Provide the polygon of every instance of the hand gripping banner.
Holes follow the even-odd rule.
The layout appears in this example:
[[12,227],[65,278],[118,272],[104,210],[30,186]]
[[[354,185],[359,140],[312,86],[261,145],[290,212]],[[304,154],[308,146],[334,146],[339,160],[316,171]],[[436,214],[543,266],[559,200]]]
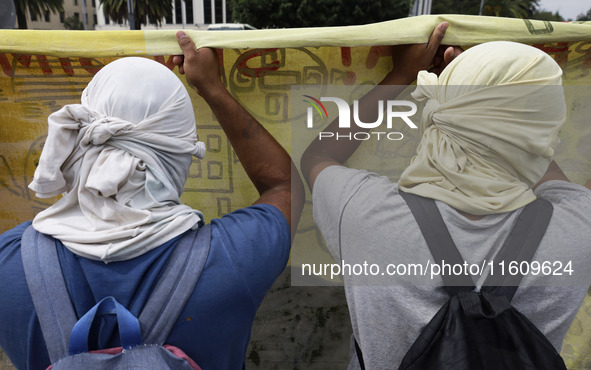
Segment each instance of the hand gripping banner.
[[[377,84],[392,67],[390,45],[426,42],[433,28],[443,20],[451,23],[442,43],[467,47],[489,41],[502,40],[526,43],[541,49],[554,58],[564,71],[563,80],[566,86],[591,85],[591,23],[576,22],[564,23],[530,20],[454,15],[416,17],[360,26],[242,31],[203,31],[185,30],[199,47],[218,47],[224,83],[233,96],[242,104],[287,148],[291,150],[290,126],[292,122],[291,85],[337,85],[349,86]],[[31,180],[47,134],[47,116],[67,104],[78,103],[83,89],[101,67],[120,57],[141,56],[153,59],[173,69],[171,55],[180,54],[174,31],[62,31],[0,30],[0,200],[2,204],[0,215],[0,232],[34,217],[57,199],[38,199],[27,187]],[[209,108],[193,90],[189,88],[196,114],[198,135],[207,146],[207,157],[194,160],[182,200],[187,204],[202,211],[209,220],[250,204],[256,193]],[[591,126],[587,122],[590,98],[567,91],[567,107],[571,108],[564,130],[560,134],[561,143],[555,159],[572,181],[581,184],[591,179]],[[588,295],[566,338],[562,353],[570,369],[591,367],[591,299]],[[317,245],[321,243],[310,217],[303,217],[295,243]],[[391,149],[392,173],[400,174],[415,147],[408,144]],[[311,206],[307,204],[304,214],[311,214]],[[300,153],[294,153],[294,160],[298,165]],[[278,345],[267,339],[267,348]]]

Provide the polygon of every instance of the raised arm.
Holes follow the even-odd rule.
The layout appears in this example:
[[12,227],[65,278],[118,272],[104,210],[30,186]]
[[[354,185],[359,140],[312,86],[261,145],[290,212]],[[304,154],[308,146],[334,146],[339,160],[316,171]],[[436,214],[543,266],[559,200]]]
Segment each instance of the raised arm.
[[179,67],[180,73],[185,74],[188,81],[204,99],[212,110],[230,142],[243,167],[261,196],[253,204],[265,203],[275,205],[284,215],[294,232],[303,206],[303,186],[299,177],[288,154],[260,123],[241,106],[229,93],[221,82],[219,64],[217,53],[214,49],[206,48],[196,49],[195,44],[184,32],[178,31],[177,36],[179,44],[183,51],[184,56],[176,56],[173,60]]
[[[426,44],[392,46],[393,69],[380,83],[380,85],[397,85],[391,89],[373,89],[359,101],[359,119],[364,122],[375,122],[378,113],[376,109],[378,100],[385,100],[394,98],[404,90],[405,86],[413,82],[420,70],[426,70],[433,66],[432,72],[439,73],[462,49],[452,47],[440,48],[440,44],[449,25],[446,21],[436,27]],[[302,173],[310,188],[312,190],[316,178],[321,171],[332,165],[342,165],[358,148],[360,141],[335,140],[336,135],[331,138],[323,138],[321,143],[318,138],[312,142],[302,155],[301,164]],[[351,133],[353,129],[343,129],[338,127],[338,116],[325,130],[332,132],[336,132],[342,137]],[[364,131],[360,128],[355,128],[355,132]]]

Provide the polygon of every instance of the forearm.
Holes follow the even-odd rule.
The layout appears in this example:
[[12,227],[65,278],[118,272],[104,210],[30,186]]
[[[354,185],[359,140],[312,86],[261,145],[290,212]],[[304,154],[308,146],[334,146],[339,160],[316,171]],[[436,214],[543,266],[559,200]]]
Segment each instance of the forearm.
[[[288,154],[274,138],[265,130],[263,126],[242,107],[228,92],[220,79],[219,61],[216,50],[207,48],[197,49],[191,39],[183,31],[177,31],[179,45],[183,51],[183,55],[174,57],[172,62],[179,66],[179,73],[187,75],[187,80],[205,100],[212,110],[230,142],[245,171],[253,183],[260,195],[255,204],[263,203],[275,206],[282,212],[294,233],[301,211],[303,203],[303,187],[297,171],[293,171],[293,164]],[[291,172],[295,174],[292,179]]]
[[[457,55],[455,48],[440,48],[441,42],[449,25],[447,22],[442,22],[434,30],[429,37],[426,44],[404,45],[393,46],[391,50],[394,68],[379,85],[395,85],[390,91],[375,89],[366,95],[360,102],[360,116],[362,122],[375,122],[378,112],[377,105],[379,100],[387,100],[398,96],[404,88],[415,80],[419,71],[431,68],[442,69]],[[302,156],[301,165],[302,172],[311,189],[316,177],[323,169],[331,165],[343,164],[359,146],[358,140],[337,140],[337,134],[346,135],[354,131],[350,129],[341,130],[338,126],[338,120],[334,120],[327,129],[336,133],[328,140],[318,138],[309,146]],[[355,132],[361,132],[356,127]],[[440,50],[440,55],[436,56]]]
[[[302,173],[311,186],[311,177],[315,179],[313,167],[320,163],[344,164],[360,145],[361,141],[357,140],[338,140],[337,138],[347,137],[356,133],[371,131],[367,128],[362,128],[352,123],[350,128],[343,128],[339,127],[339,118],[334,119],[323,131],[335,133],[332,137],[323,137],[322,140],[318,137],[312,142],[302,155],[301,164]],[[375,122],[378,118],[379,111],[378,108],[379,101],[386,101],[397,97],[412,80],[390,73],[380,82],[379,87],[373,89],[358,101],[358,116],[360,121],[365,122]],[[350,122],[354,122],[353,114],[353,108],[351,105],[350,110],[351,113]]]
[[271,189],[283,186],[290,188],[291,166],[291,160],[288,154],[283,148],[256,119],[245,110],[227,91],[221,84],[211,89],[199,91],[212,110],[230,142],[236,154],[247,174],[260,194]]

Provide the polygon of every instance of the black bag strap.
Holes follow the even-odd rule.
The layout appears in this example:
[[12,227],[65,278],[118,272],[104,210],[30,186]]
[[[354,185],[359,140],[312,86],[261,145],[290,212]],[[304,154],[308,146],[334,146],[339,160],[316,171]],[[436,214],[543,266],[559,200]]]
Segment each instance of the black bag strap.
[[[464,261],[452,238],[434,201],[431,199],[400,191],[398,191],[409,207],[420,229],[434,259],[435,263],[442,265],[443,261],[452,265],[458,264],[462,265]],[[442,276],[446,290],[451,297],[460,292],[471,291],[475,288],[474,283],[471,277],[467,275],[442,274]]]
[[[400,194],[406,202],[414,216],[423,235],[429,247],[435,263],[441,264],[444,260],[450,264],[463,264],[463,258],[456,247],[437,207],[434,201],[411,194],[400,191]],[[443,275],[445,289],[451,297],[459,292],[470,291],[474,289],[474,284],[470,276],[462,275]],[[362,370],[365,370],[363,355],[356,338],[354,338],[357,356]]]
[[[68,355],[68,344],[72,329],[78,320],[73,308],[62,272],[54,239],[35,230],[29,225],[21,240],[21,250],[23,265],[27,282],[41,327],[52,364]],[[206,225],[196,230],[185,233],[171,254],[166,267],[144,307],[139,317],[142,332],[143,342],[149,344],[163,344],[191,294],[206,262],[210,247],[211,225]]]
[[[505,260],[505,266],[510,262],[520,263],[524,261],[530,262],[535,254],[549,224],[553,211],[553,206],[549,201],[539,198],[524,207],[509,235],[494,260],[495,264]],[[463,259],[451,237],[434,200],[416,195],[400,191],[401,195],[407,203],[423,234],[435,261],[440,264],[444,258],[453,264],[458,263],[463,264]],[[504,295],[510,302],[513,297],[523,277],[521,274],[498,274],[489,275],[485,281],[483,290],[498,295]],[[472,277],[465,275],[455,276],[442,275],[446,290],[452,295],[465,290],[469,285],[473,286]],[[453,288],[450,284],[460,285]]]
[[361,370],[365,370],[365,366],[362,352],[360,347],[355,337],[354,338],[354,343],[357,356],[360,366]]
[[[528,204],[522,211],[517,220],[516,223],[500,251],[495,258],[495,265],[498,261],[513,262],[520,264],[523,262],[531,262],[546,231],[553,213],[553,206],[549,201],[539,198]],[[521,274],[522,269],[518,268],[519,273],[514,275],[506,273],[489,275],[485,281],[481,290],[486,291],[495,295],[502,295],[511,301],[524,275]]]
[[[508,237],[495,258],[495,263],[502,261],[531,261],[545,233],[553,213],[553,206],[549,201],[539,198],[524,207]],[[415,218],[436,263],[441,264],[444,260],[450,264],[463,264],[464,260],[452,239],[434,200],[401,191],[400,194],[406,202]],[[524,275],[495,274],[487,277],[482,289],[488,293],[505,296],[510,303]],[[442,275],[446,291],[452,296],[461,292],[474,290],[474,283],[471,277],[467,275],[452,276]],[[356,353],[362,370],[365,370],[363,355],[356,338],[354,338]]]

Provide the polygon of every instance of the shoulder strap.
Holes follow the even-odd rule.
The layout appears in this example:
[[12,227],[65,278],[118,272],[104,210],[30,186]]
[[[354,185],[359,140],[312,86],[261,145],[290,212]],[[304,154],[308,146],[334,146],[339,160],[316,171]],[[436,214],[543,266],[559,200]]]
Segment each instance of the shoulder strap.
[[[553,213],[553,206],[549,201],[539,198],[530,203],[523,209],[503,246],[494,259],[497,266],[499,261],[505,261],[505,267],[509,263],[531,262],[546,231]],[[485,281],[482,289],[490,293],[497,295],[504,295],[510,303],[523,277],[522,274],[511,275],[507,273],[503,274],[499,274],[489,275]]]
[[187,233],[179,242],[171,256],[163,273],[145,305],[139,317],[144,343],[163,345],[191,294],[202,272],[210,250],[211,232],[211,223],[197,230]]
[[[497,255],[495,261],[531,261],[547,228],[553,212],[553,205],[546,200],[538,198],[524,208],[510,234]],[[401,195],[408,205],[419,226],[422,233],[436,262],[440,264],[445,259],[451,264],[459,263],[464,264],[461,255],[452,239],[437,207],[434,200],[399,191]],[[505,295],[510,302],[523,276],[519,275],[510,277],[501,276],[497,275],[491,275],[486,279],[483,290],[499,295]],[[449,294],[453,295],[462,291],[472,290],[474,287],[472,279],[468,276],[452,276],[442,275],[445,287]],[[362,370],[365,369],[362,351],[354,337],[356,353]],[[448,286],[453,283],[457,286]]]
[[[437,264],[442,265],[444,259],[447,264],[453,265],[458,264],[462,265],[464,261],[461,255],[452,239],[448,229],[445,224],[434,200],[416,195],[400,191],[400,194],[406,202],[410,209],[420,229],[434,259]],[[446,291],[452,296],[460,292],[466,291],[470,291],[474,289],[474,283],[471,277],[467,275],[441,274],[444,282]]]
[[[508,237],[495,258],[495,265],[504,260],[507,263],[514,261],[518,263],[525,261],[531,261],[547,228],[553,212],[553,205],[546,200],[538,198],[524,207]],[[437,263],[441,263],[444,258],[453,264],[458,263],[463,264],[463,260],[453,241],[437,207],[434,200],[407,193],[399,192],[409,206],[423,234],[431,252]],[[523,275],[495,274],[488,277],[485,281],[483,290],[498,295],[504,295],[510,302],[516,291]],[[465,291],[468,282],[467,277],[473,285],[471,277],[465,275],[457,276],[442,275],[447,291],[452,295],[460,291]],[[459,286],[453,287],[448,285],[451,283]]]
[[52,364],[68,355],[68,345],[71,331],[77,320],[62,273],[55,243],[55,240],[37,231],[30,225],[25,231],[21,240],[21,255],[26,279],[50,358]]
[[[463,258],[455,245],[438,209],[435,203],[432,199],[425,198],[412,194],[400,191],[400,194],[406,202],[410,209],[432,254],[435,263],[441,265],[444,260],[449,264],[463,264]],[[466,275],[442,275],[444,286],[450,297],[460,292],[470,291],[474,289],[474,284],[471,277]],[[356,353],[362,370],[365,370],[365,366],[362,351],[355,337],[354,340]]]
[[[63,276],[54,240],[29,226],[23,235],[21,242],[21,253],[26,278],[43,334],[52,364],[68,355],[68,345],[72,329],[78,320],[72,305]],[[185,304],[190,296],[206,262],[210,245],[211,226],[207,225],[183,236],[171,254],[167,266],[139,317],[144,343],[163,344]]]
[[362,352],[360,347],[355,337],[353,337],[354,341],[355,348],[358,360],[361,370],[366,370],[365,366]]

